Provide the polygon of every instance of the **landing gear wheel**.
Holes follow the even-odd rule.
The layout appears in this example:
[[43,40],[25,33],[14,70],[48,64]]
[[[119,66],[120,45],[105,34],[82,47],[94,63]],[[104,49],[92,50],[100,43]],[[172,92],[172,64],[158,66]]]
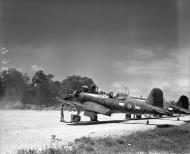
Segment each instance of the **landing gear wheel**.
[[72,122],[79,122],[81,119],[81,117],[77,115],[73,115],[72,120]]
[[136,115],[137,120],[138,119],[141,119],[141,115]]
[[96,121],[97,122],[98,121],[97,118],[98,120],[97,116],[98,115],[91,117],[90,116],[91,121]]
[[156,117],[161,118],[163,117],[163,115],[159,115]]
[[157,115],[153,115],[153,118],[157,118]]
[[131,119],[131,114],[126,114],[125,117],[125,119]]

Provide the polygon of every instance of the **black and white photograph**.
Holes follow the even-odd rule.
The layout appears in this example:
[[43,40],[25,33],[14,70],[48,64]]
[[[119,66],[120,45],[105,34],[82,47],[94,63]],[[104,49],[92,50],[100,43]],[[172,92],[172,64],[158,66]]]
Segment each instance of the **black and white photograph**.
[[0,0],[0,154],[134,154],[190,154],[190,0],[184,0]]

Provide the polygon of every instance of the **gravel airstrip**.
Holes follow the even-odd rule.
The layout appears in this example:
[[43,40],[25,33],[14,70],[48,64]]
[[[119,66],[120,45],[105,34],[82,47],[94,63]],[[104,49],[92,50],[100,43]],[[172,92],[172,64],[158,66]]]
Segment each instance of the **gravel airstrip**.
[[[181,121],[177,121],[177,117],[156,119],[150,119],[150,125],[146,125],[146,120],[134,120],[124,121],[124,114],[114,114],[110,117],[98,115],[99,123],[89,123],[89,118],[82,116],[82,123],[78,124],[74,124],[60,122],[60,111],[56,110],[41,110],[43,111],[35,110],[0,110],[0,153],[3,154],[15,153],[18,149],[25,148],[31,148],[40,149],[52,146],[53,147],[58,147],[62,145],[66,145],[71,142],[75,139],[83,136],[98,137],[102,137],[112,135],[126,135],[132,133],[136,131],[141,131],[155,128],[156,126],[161,124],[178,125],[183,124],[185,120],[190,120],[190,116],[182,116],[180,120]],[[68,121],[70,120],[70,114],[74,112],[65,111],[65,120]],[[51,137],[54,136],[54,139]]]

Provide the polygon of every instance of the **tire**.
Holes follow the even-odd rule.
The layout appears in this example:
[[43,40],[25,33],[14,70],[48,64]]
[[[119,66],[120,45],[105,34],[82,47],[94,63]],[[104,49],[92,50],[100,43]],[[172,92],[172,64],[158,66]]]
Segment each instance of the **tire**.
[[131,114],[126,114],[125,117],[127,119],[131,119]]
[[161,118],[163,117],[163,115],[159,115],[156,117]]
[[98,121],[97,118],[97,114],[96,116],[90,117],[91,121]]
[[74,115],[72,120],[74,121],[72,122],[79,122],[81,118],[81,117],[77,115]]

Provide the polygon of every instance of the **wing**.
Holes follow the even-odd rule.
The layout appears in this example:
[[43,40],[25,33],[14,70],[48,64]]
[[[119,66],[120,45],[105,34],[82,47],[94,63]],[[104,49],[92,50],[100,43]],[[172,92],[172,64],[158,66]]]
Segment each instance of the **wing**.
[[154,110],[155,114],[161,115],[165,115],[172,116],[172,113],[164,109],[162,109],[158,107],[152,106],[153,110]]
[[187,110],[174,105],[169,104],[169,106],[173,112],[178,112],[182,114],[190,114],[190,111]]
[[139,100],[145,100],[143,101],[147,100],[144,98],[134,97],[130,96],[131,98]]
[[109,111],[111,110],[103,106],[93,102],[86,102],[83,104],[78,103],[73,101],[65,100],[64,100],[57,98],[57,100],[61,101],[63,103],[71,106],[75,108],[77,109],[75,110],[89,111],[101,114],[108,115],[109,115],[111,111]]
[[90,108],[92,111],[93,109],[93,112],[99,113],[105,115],[110,115],[111,111],[111,110],[99,104],[92,102],[86,102],[85,101],[84,106]]

